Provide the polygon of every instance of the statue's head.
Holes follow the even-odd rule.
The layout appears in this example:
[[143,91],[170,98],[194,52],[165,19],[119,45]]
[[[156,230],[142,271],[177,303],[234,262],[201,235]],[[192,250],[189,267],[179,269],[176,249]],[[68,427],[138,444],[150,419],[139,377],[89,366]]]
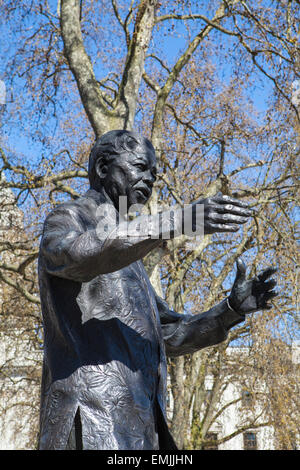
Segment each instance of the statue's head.
[[89,160],[89,167],[88,171],[91,188],[98,191],[103,187],[117,208],[120,196],[126,196],[128,207],[134,204],[145,204],[151,195],[153,184],[156,178],[156,160],[155,151],[150,141],[134,132],[123,130],[113,130],[105,134],[98,139],[92,149]]

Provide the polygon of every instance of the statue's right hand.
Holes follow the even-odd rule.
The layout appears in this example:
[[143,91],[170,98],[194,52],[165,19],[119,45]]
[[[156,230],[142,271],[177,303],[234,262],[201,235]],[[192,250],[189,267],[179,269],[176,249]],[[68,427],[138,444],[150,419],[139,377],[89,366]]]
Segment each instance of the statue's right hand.
[[199,200],[192,205],[195,207],[199,204],[203,204],[204,224],[204,234],[212,234],[218,232],[236,232],[239,228],[241,224],[245,224],[253,214],[247,203],[241,201],[231,197],[219,193],[214,196]]

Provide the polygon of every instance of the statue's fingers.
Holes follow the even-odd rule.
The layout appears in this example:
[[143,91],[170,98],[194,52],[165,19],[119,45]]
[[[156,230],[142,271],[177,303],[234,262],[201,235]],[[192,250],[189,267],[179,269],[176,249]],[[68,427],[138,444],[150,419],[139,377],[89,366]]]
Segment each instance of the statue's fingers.
[[262,303],[261,309],[264,310],[269,310],[273,308],[273,306],[269,304],[265,303],[263,305]]
[[237,270],[235,281],[234,283],[237,284],[245,281],[246,275],[246,266],[242,259],[240,258],[238,258],[236,262],[236,266]]
[[271,291],[265,292],[263,295],[262,302],[265,303],[267,302],[278,295],[278,292],[273,290]]
[[277,268],[271,267],[269,267],[263,271],[258,275],[258,279],[261,281],[264,281],[277,271]]
[[214,223],[229,224],[233,223],[234,224],[243,224],[247,222],[248,221],[248,217],[246,217],[238,215],[226,213],[227,214],[220,214],[217,212],[212,212],[210,216],[210,220]]
[[217,213],[222,214],[229,214],[227,213],[244,217],[249,217],[253,215],[253,212],[248,208],[237,206],[230,204],[215,204],[214,209]]
[[216,193],[218,194],[213,197],[214,201],[215,201],[220,204],[229,204],[244,208],[248,208],[249,210],[248,203],[239,200],[226,195],[222,195],[221,193]]
[[226,223],[228,224],[223,223],[225,224],[218,223],[220,224],[214,223],[209,223],[207,227],[211,229],[215,232],[235,232],[239,229],[239,225],[235,224],[231,223],[233,224]]
[[263,287],[262,285],[264,291],[269,291],[273,289],[277,284],[277,283],[275,279],[272,279],[266,282],[264,282]]

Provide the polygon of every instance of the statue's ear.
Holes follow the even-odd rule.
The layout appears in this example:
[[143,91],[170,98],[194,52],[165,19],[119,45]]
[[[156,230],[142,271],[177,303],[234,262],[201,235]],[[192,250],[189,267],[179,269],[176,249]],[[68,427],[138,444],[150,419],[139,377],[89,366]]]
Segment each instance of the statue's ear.
[[100,158],[96,161],[95,166],[95,170],[99,178],[101,179],[105,178],[107,174],[108,168],[107,162],[102,158]]

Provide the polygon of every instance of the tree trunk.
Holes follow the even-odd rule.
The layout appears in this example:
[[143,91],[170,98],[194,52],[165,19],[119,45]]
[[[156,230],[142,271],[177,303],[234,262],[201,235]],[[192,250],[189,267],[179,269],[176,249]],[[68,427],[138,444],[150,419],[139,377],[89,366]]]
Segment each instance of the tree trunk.
[[136,102],[144,69],[145,56],[148,48],[154,23],[154,16],[157,0],[141,0],[137,13],[133,35],[129,42],[125,66],[116,99],[108,106],[94,73],[91,61],[84,47],[81,30],[80,17],[80,0],[61,0],[61,8],[60,21],[62,36],[64,44],[64,53],[76,81],[81,100],[92,127],[97,137],[108,131],[115,129],[132,129],[136,110]]

